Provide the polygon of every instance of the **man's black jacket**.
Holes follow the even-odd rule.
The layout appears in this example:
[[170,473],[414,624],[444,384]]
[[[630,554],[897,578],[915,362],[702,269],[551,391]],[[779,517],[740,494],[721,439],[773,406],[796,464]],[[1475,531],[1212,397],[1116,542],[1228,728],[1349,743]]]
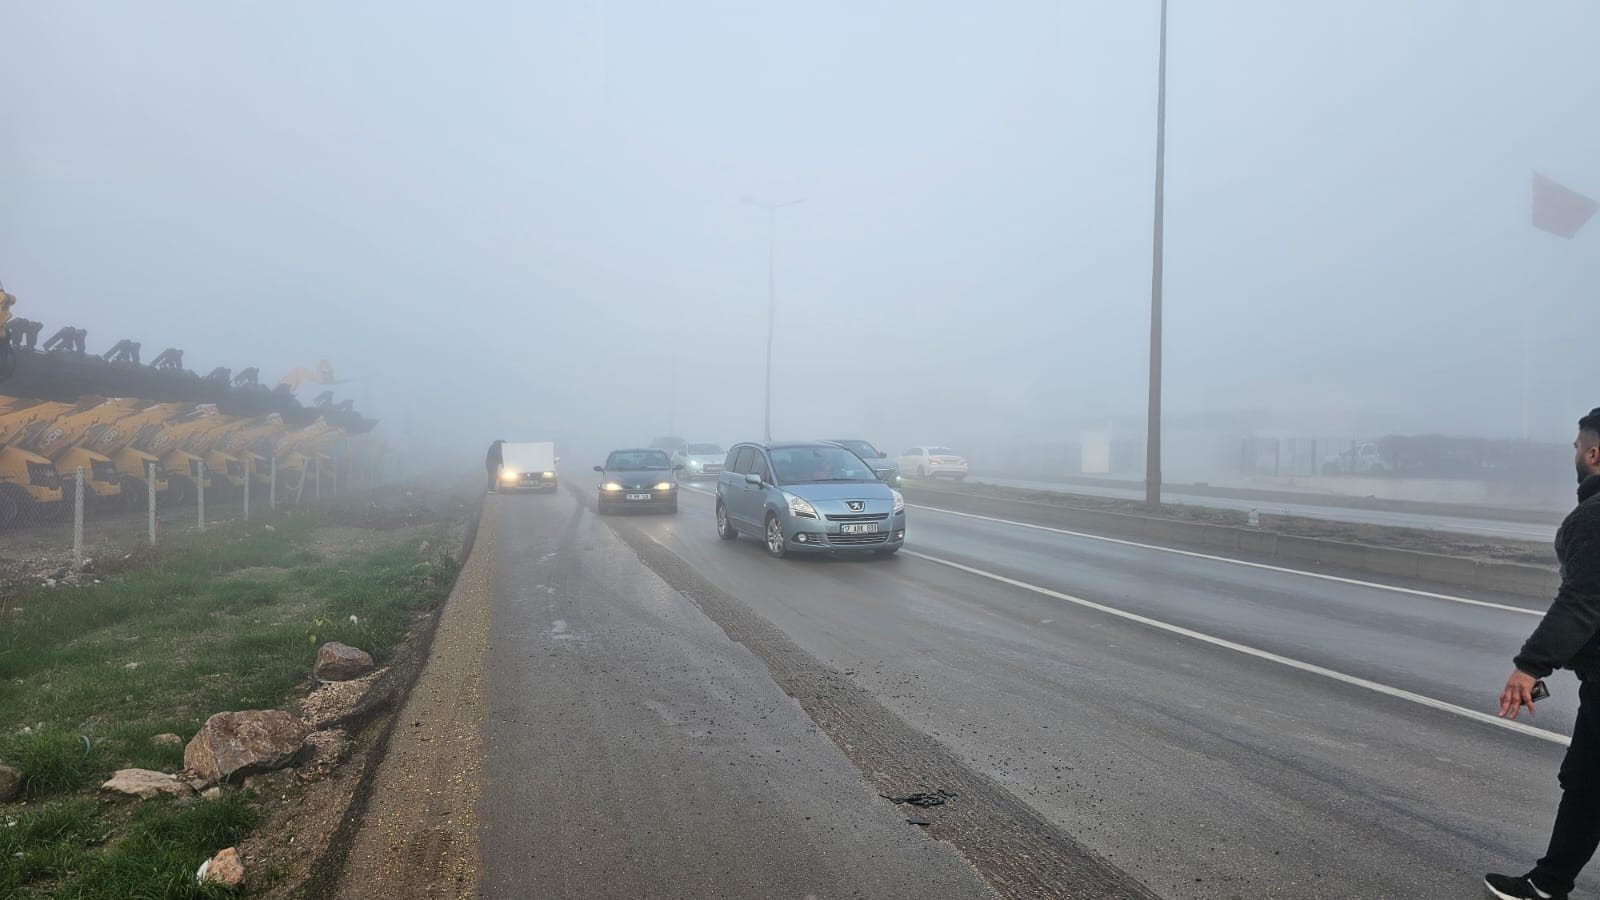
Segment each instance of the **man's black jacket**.
[[1542,621],[1525,643],[1513,661],[1518,669],[1539,678],[1547,676],[1556,668],[1570,668],[1582,673],[1600,674],[1600,475],[1591,475],[1579,485],[1579,505],[1567,516],[1557,533],[1555,547],[1560,566],[1561,583],[1557,596]]

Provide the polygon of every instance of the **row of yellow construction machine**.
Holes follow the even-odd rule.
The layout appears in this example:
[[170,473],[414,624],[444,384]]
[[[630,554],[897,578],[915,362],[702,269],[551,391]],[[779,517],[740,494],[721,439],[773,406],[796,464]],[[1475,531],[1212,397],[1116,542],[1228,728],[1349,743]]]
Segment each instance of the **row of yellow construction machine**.
[[[335,444],[368,433],[375,424],[325,393],[311,406],[302,406],[293,396],[292,383],[269,389],[258,384],[252,368],[236,378],[222,368],[203,378],[169,363],[182,352],[169,349],[148,367],[138,361],[138,345],[126,340],[104,356],[89,355],[83,348],[84,331],[68,327],[72,340],[50,340],[42,350],[33,346],[39,325],[10,317],[15,297],[0,290],[0,528],[69,513],[81,469],[85,503],[101,507],[144,509],[152,492],[165,504],[191,502],[201,489],[223,501],[249,487],[264,499],[269,489],[299,493],[310,476],[321,490],[340,471],[329,452]],[[324,362],[322,384],[332,383],[331,370]]]

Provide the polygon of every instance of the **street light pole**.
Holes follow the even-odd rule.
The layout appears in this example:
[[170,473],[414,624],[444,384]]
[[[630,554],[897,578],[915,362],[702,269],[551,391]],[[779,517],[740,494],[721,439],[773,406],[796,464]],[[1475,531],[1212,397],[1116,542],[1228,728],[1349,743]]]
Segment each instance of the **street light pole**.
[[741,198],[743,202],[762,208],[767,212],[769,222],[769,286],[766,358],[764,440],[768,442],[772,441],[771,412],[773,351],[775,323],[775,269],[776,213],[778,209],[803,203],[804,198],[775,203],[763,201],[746,196]]
[[1150,328],[1149,371],[1149,396],[1147,414],[1147,449],[1146,504],[1153,509],[1160,507],[1162,474],[1161,463],[1162,313],[1164,204],[1164,162],[1167,30],[1167,0],[1161,0],[1158,66],[1158,87],[1154,203],[1153,252]]

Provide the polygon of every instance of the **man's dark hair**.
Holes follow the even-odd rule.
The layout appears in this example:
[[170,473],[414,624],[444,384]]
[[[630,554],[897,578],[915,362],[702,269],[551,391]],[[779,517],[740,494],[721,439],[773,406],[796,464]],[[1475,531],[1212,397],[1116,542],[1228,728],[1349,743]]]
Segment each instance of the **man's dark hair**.
[[1579,431],[1588,433],[1600,440],[1600,407],[1597,407],[1588,414],[1579,419],[1578,424]]

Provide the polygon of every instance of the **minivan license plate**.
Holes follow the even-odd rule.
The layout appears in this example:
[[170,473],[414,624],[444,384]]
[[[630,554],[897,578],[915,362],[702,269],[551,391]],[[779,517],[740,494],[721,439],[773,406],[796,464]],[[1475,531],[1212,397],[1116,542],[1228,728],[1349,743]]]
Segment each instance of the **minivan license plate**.
[[845,524],[841,525],[841,533],[846,535],[857,534],[873,534],[878,532],[878,523],[860,523],[858,524]]
[[651,495],[648,493],[631,493],[626,495],[626,500],[631,501],[647,501],[651,499]]

